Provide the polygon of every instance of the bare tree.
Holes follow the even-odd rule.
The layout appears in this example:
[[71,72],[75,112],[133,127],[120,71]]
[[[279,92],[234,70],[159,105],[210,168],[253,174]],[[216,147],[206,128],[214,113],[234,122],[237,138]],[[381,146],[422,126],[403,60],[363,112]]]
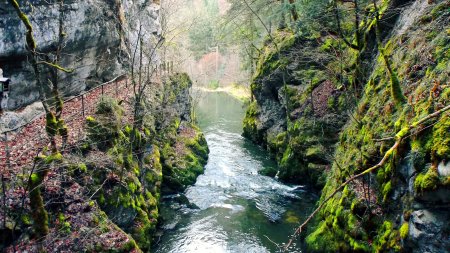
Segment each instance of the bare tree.
[[[58,36],[57,49],[53,56],[48,53],[39,52],[37,46],[33,33],[33,27],[27,16],[22,10],[17,1],[13,0],[9,0],[10,4],[13,6],[22,22],[26,28],[26,47],[31,57],[31,64],[34,71],[36,82],[39,88],[40,98],[46,114],[46,131],[50,140],[51,148],[51,153],[48,157],[43,155],[36,158],[37,164],[37,169],[30,175],[30,185],[29,189],[31,210],[34,221],[34,229],[38,239],[44,238],[48,233],[48,216],[43,203],[43,198],[41,192],[43,189],[42,185],[46,176],[49,173],[52,162],[61,160],[61,154],[59,153],[56,141],[56,136],[60,134],[63,138],[63,146],[67,141],[67,128],[61,118],[63,107],[63,102],[58,91],[58,71],[69,73],[73,70],[65,69],[59,65],[64,36],[63,26],[64,12],[63,13],[64,0],[59,0],[60,13],[59,20],[59,32]],[[50,99],[47,98],[46,86],[42,78],[41,66],[46,66],[50,68],[50,75],[47,79],[51,85],[52,95],[52,99],[56,101],[55,112],[53,112],[49,103]]]

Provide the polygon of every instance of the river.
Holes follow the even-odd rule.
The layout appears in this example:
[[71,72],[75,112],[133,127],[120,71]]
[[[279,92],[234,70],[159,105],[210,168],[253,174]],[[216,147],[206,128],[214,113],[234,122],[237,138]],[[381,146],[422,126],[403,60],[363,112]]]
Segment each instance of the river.
[[[308,215],[318,197],[303,187],[283,184],[272,178],[257,174],[260,169],[277,166],[270,158],[266,151],[253,144],[241,136],[242,130],[242,122],[245,112],[240,101],[224,93],[216,92],[206,92],[199,97],[196,109],[199,126],[205,134],[210,150],[209,158],[204,174],[199,176],[195,185],[191,186],[184,192],[184,196],[175,195],[163,197],[160,209],[163,221],[159,237],[155,238],[155,245],[152,252],[166,253],[170,252],[177,253],[203,252],[207,253],[236,252],[250,253],[277,252],[277,246],[286,242],[299,222]],[[296,244],[291,252],[302,252],[302,244]],[[180,201],[186,196],[190,204]]]

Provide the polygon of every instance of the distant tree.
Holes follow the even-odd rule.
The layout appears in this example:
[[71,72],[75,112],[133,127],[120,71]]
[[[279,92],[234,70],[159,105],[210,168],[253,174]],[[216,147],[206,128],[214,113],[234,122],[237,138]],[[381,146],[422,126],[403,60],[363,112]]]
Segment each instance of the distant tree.
[[373,2],[376,25],[376,39],[378,47],[379,52],[382,57],[389,75],[390,77],[391,84],[390,88],[392,97],[396,103],[403,103],[407,100],[403,94],[397,74],[392,65],[391,60],[387,54],[381,40],[380,17],[379,8],[378,8],[376,0],[372,0]]
[[362,57],[361,53],[365,45],[363,39],[363,29],[360,24],[361,22],[359,0],[349,0],[341,1],[345,3],[350,1],[353,5],[353,13],[354,25],[353,25],[351,38],[355,40],[351,41],[349,40],[342,26],[342,15],[338,5],[338,0],[333,0],[336,21],[338,29],[338,32],[343,42],[350,48],[356,51],[357,53],[354,71],[353,78],[353,83],[352,85],[355,90],[360,88],[362,84]]

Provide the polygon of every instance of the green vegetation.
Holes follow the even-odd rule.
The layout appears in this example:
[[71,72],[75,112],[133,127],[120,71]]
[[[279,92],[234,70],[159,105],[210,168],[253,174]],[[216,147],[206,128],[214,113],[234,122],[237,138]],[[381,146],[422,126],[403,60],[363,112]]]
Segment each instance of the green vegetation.
[[433,168],[431,168],[424,174],[421,173],[417,175],[415,180],[414,183],[414,188],[419,192],[427,191],[436,189],[439,184],[439,179],[437,171]]
[[[143,129],[139,130],[123,123],[124,110],[114,99],[103,97],[97,106],[95,117],[87,117],[88,135],[87,142],[91,149],[99,149],[105,152],[114,162],[113,170],[108,173],[109,169],[95,164],[84,166],[78,166],[80,172],[84,171],[91,174],[95,182],[92,188],[94,189],[105,182],[109,182],[107,187],[100,188],[96,195],[96,200],[109,216],[114,216],[118,213],[124,214],[116,222],[125,232],[131,235],[141,250],[149,250],[151,246],[152,235],[155,231],[159,215],[158,204],[162,190],[182,191],[186,186],[194,183],[198,175],[203,173],[203,167],[207,160],[209,150],[203,135],[195,125],[181,120],[179,116],[165,115],[159,119],[172,122],[157,134],[153,134],[151,123],[144,120]],[[180,98],[186,99],[187,91],[192,85],[190,78],[185,74],[177,74],[170,77],[165,84],[162,104],[167,107],[176,106],[183,102]],[[142,156],[135,155],[136,150],[145,150]]]
[[[450,90],[447,84],[449,80],[449,33],[439,28],[443,24],[448,25],[448,3],[438,2],[427,7],[421,19],[414,23],[402,34],[384,37],[388,32],[382,24],[378,27],[376,15],[365,15],[378,13],[381,20],[392,11],[392,1],[376,2],[381,6],[374,6],[372,1],[358,1],[351,6],[342,7],[340,2],[336,1],[338,23],[328,24],[319,30],[334,31],[339,37],[313,33],[303,34],[293,29],[295,41],[284,49],[280,60],[270,53],[273,48],[268,41],[262,48],[257,70],[252,82],[252,91],[256,100],[248,107],[244,122],[244,136],[266,147],[275,157],[280,165],[279,178],[287,181],[308,183],[323,191],[320,203],[347,179],[377,164],[387,152],[389,159],[370,178],[376,178],[376,183],[370,186],[372,193],[376,195],[374,204],[367,200],[359,182],[350,184],[342,194],[338,193],[320,210],[314,224],[309,230],[305,240],[309,250],[324,252],[394,252],[404,250],[400,239],[408,240],[409,223],[397,224],[392,214],[408,209],[418,196],[448,187],[448,178],[439,176],[437,169],[439,163],[450,159],[449,145],[450,135],[449,115],[444,113],[436,118],[420,125],[410,125],[448,105]],[[274,132],[270,125],[261,115],[269,115],[277,102],[289,116],[289,121]],[[408,193],[399,200],[398,193],[405,188],[404,170],[405,163],[409,158],[417,172],[413,185],[416,193]],[[287,89],[282,87],[281,77],[275,70],[280,66],[288,66],[291,73],[287,78],[290,84]],[[363,56],[375,61],[374,66],[360,61]],[[426,61],[423,55],[424,49],[431,53],[432,61]],[[384,214],[379,215],[372,212],[375,205],[379,205]],[[405,140],[395,149],[388,150],[400,138]],[[279,42],[289,37],[273,33]],[[322,99],[320,94],[325,94],[327,87],[333,90]],[[402,206],[391,204],[394,197]],[[359,23],[355,32],[354,26],[356,18]],[[367,187],[367,182],[362,182],[363,187]],[[286,98],[281,98],[281,94],[287,94]]]
[[409,230],[409,223],[405,222],[401,225],[399,232],[400,232],[400,236],[403,240],[404,239],[408,236]]
[[220,86],[220,82],[218,80],[214,80],[210,82],[208,86],[209,88],[215,90],[219,88]]

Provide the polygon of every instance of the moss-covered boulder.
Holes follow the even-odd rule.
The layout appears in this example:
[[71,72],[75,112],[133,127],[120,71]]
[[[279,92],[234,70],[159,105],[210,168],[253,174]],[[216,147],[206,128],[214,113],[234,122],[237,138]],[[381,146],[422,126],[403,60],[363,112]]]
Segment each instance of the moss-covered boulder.
[[209,150],[204,136],[196,126],[186,122],[179,123],[175,122],[175,124],[168,128],[165,134],[166,138],[161,142],[164,143],[161,152],[161,157],[163,168],[163,191],[168,192],[177,192],[182,191],[188,186],[194,184],[198,176],[204,172],[204,166],[207,162]]

